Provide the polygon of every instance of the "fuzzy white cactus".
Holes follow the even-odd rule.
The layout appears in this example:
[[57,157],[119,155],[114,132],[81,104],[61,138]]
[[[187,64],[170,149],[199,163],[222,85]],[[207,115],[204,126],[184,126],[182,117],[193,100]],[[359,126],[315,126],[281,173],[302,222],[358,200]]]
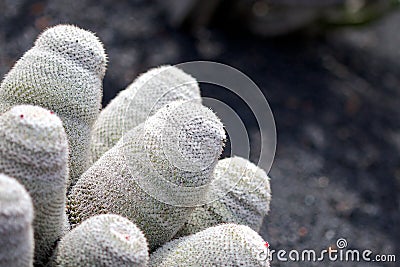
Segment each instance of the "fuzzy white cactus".
[[0,116],[0,171],[16,179],[25,186],[32,198],[34,209],[35,264],[42,264],[46,262],[57,240],[66,232],[68,224],[65,208],[66,200],[66,190],[68,175],[68,141],[61,120],[52,112],[37,106],[22,105],[14,107]]
[[3,80],[0,87],[0,114],[18,104],[30,104],[40,106],[55,112],[62,120],[69,140],[70,150],[70,182],[74,183],[87,168],[89,160],[90,138],[91,129],[99,113],[101,107],[102,89],[102,80],[104,76],[106,67],[106,57],[103,46],[97,37],[92,33],[70,25],[60,25],[47,29],[37,39],[34,46],[23,55]]
[[[0,198],[0,266],[44,266],[52,253],[50,265],[65,266],[147,266],[149,259],[148,250],[164,245],[151,256],[151,266],[269,266],[268,262],[259,260],[256,255],[264,249],[264,240],[247,226],[226,224],[203,229],[223,222],[234,222],[248,225],[255,229],[259,226],[263,215],[267,212],[270,198],[269,180],[266,174],[253,165],[244,167],[245,160],[235,158],[218,162],[225,139],[222,123],[210,110],[202,106],[198,84],[194,78],[175,67],[167,66],[153,69],[139,77],[107,106],[95,124],[101,106],[102,84],[107,60],[102,44],[94,34],[71,25],[59,25],[43,32],[30,50],[26,52],[0,84],[0,174]],[[66,192],[70,182],[73,186],[69,194],[67,208],[75,229],[66,234],[69,224],[65,211]],[[204,205],[213,191],[230,191],[227,195],[217,201]],[[180,233],[197,233],[167,243],[184,226]],[[261,190],[253,191],[248,189],[263,183]],[[241,179],[236,187],[234,182],[240,175]],[[61,238],[54,255],[54,248]],[[94,165],[84,172],[93,161]],[[211,183],[215,178],[220,183]]]
[[151,254],[149,267],[168,267],[173,266],[177,267],[196,266],[251,266],[268,267],[270,263],[259,255],[265,251],[265,241],[257,233],[247,226],[232,224],[223,224],[218,226],[212,227],[195,234],[170,241]]
[[154,68],[141,75],[131,84],[109,103],[101,112],[98,119],[95,124],[92,132],[91,149],[91,163],[97,161],[103,154],[114,146],[124,134],[146,120],[150,116],[167,104],[177,100],[186,100],[201,103],[201,99],[199,87],[197,81],[192,77],[176,67],[170,66],[161,66],[163,67]]
[[70,232],[61,239],[57,247],[51,263],[54,266],[67,266],[71,267],[88,266],[116,266],[143,267],[147,266],[149,255],[147,242],[145,236],[137,226],[127,219],[121,216],[108,214],[94,216],[85,221]]
[[220,160],[217,165],[214,172],[215,178],[213,186],[217,187],[215,192],[224,194],[222,197],[212,202],[197,208],[193,211],[189,220],[176,236],[183,236],[193,234],[212,226],[224,223],[233,223],[246,225],[250,227],[255,231],[259,231],[264,217],[268,213],[271,196],[271,192],[269,178],[265,171],[243,158],[239,157],[233,157]]
[[108,213],[119,214],[133,221],[143,230],[152,249],[170,240],[183,225],[189,217],[194,205],[200,204],[203,199],[208,185],[213,178],[213,171],[223,147],[225,136],[222,124],[212,111],[199,104],[187,102],[176,101],[161,109],[144,123],[136,127],[127,134],[110,150],[101,157],[89,170],[85,172],[70,192],[68,205],[70,212],[70,219],[73,224],[84,220],[95,214]]
[[14,179],[0,173],[0,267],[18,266],[21,267],[29,267],[33,266],[33,252],[34,248],[32,222],[33,218],[33,208],[31,199],[28,193],[23,186]]

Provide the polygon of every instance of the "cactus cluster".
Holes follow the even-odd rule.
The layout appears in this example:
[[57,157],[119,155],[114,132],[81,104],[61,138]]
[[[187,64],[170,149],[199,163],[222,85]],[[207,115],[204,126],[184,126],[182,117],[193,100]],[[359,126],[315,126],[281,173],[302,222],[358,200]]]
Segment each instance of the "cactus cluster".
[[[200,89],[196,80],[176,67],[166,66],[155,68],[141,75],[100,112],[103,79],[106,67],[106,56],[102,44],[94,34],[71,25],[60,25],[48,29],[40,35],[31,49],[25,53],[6,76],[0,86],[0,267],[13,265],[24,266],[165,266],[269,266],[268,262],[258,260],[257,253],[265,243],[258,233],[263,217],[268,213],[271,194],[268,175],[246,159],[236,157],[219,160],[226,137],[222,122],[212,111],[201,104]],[[220,196],[212,202],[208,201],[212,195]]]
[[[157,197],[171,193],[175,186],[195,187],[207,185],[213,178],[213,170],[221,152],[225,134],[221,122],[210,110],[199,104],[176,101],[162,108],[153,116],[127,133],[114,147],[107,152],[87,171],[83,174],[71,191],[69,198],[70,216],[72,224],[78,223],[96,214],[105,213],[112,213],[122,215],[135,222],[145,233],[152,249],[170,240],[183,225],[194,207],[181,207],[160,201]],[[199,203],[202,199],[194,199],[195,195],[181,195],[178,190],[169,200],[179,203],[190,200],[195,203]],[[154,191],[149,193],[146,189]],[[151,187],[145,188],[150,183]]]
[[179,231],[178,236],[183,236],[193,234],[209,227],[224,223],[233,223],[246,225],[250,227],[255,231],[259,231],[264,217],[269,210],[269,205],[271,197],[271,192],[269,183],[269,179],[265,171],[257,167],[257,166],[245,159],[240,157],[233,157],[220,160],[215,168],[214,175],[216,181],[213,185],[215,189],[216,194],[221,193],[223,196],[211,202],[196,208],[193,212],[183,228]]
[[28,104],[40,106],[54,112],[62,119],[68,138],[70,150],[70,179],[69,183],[74,184],[83,172],[89,167],[90,143],[91,129],[100,111],[102,94],[102,80],[105,74],[106,64],[106,56],[103,46],[97,37],[92,33],[74,26],[66,25],[60,25],[44,31],[37,39],[34,46],[23,55],[3,80],[0,87],[0,114],[16,105],[23,104]]

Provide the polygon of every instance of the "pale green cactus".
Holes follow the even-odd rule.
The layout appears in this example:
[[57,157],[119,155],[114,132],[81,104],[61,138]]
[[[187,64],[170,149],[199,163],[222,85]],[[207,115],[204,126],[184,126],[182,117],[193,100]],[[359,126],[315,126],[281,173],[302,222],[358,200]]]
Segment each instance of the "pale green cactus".
[[55,112],[62,120],[67,134],[70,147],[70,183],[74,184],[79,177],[88,167],[91,129],[99,113],[101,107],[102,89],[102,80],[104,76],[106,67],[106,57],[103,46],[97,37],[92,33],[70,25],[60,25],[47,29],[37,39],[34,46],[23,55],[5,77],[0,87],[0,114],[18,104],[30,104],[40,106]]
[[50,255],[55,243],[67,230],[68,223],[65,210],[66,198],[66,187],[68,176],[68,141],[61,120],[52,112],[37,106],[22,105],[14,107],[0,116],[0,172],[10,176],[16,179],[25,186],[32,198],[34,211],[35,264],[44,264]]
[[269,267],[269,261],[261,257],[265,250],[265,241],[257,233],[247,226],[232,224],[224,224],[217,226],[208,228],[195,234],[170,241],[154,252],[150,256],[149,267],[168,267],[172,266],[176,267],[197,266],[250,266]]
[[33,208],[31,199],[28,193],[23,186],[14,179],[0,173],[0,267],[8,267],[12,266],[27,267],[33,266],[33,254],[34,248],[32,223],[33,217]]
[[[96,123],[101,103],[102,83],[106,67],[106,57],[102,44],[93,33],[68,25],[60,25],[45,31],[5,77],[0,87],[0,173],[14,177],[15,181],[0,174],[0,266],[20,266],[45,265],[52,254],[50,265],[63,266],[147,266],[149,259],[148,250],[166,244],[151,256],[151,266],[269,266],[268,262],[257,258],[264,248],[264,240],[247,226],[258,229],[262,219],[269,209],[270,194],[269,179],[265,173],[244,159],[236,158],[218,161],[226,138],[223,125],[213,112],[202,106],[198,84],[194,78],[175,67],[167,66],[153,69],[139,77],[113,100],[101,114]],[[65,211],[67,187],[70,183],[74,185],[69,193],[67,207],[74,229],[66,234],[69,224]],[[213,191],[230,191],[215,202],[206,202]],[[166,243],[176,235],[180,228],[179,235],[197,233]],[[18,181],[24,185],[30,196],[18,186]],[[213,226],[225,222],[249,225],[226,224]]]
[[195,103],[177,101],[167,105],[152,116],[144,123],[136,127],[127,134],[110,150],[103,155],[89,170],[85,172],[70,192],[68,205],[70,212],[70,219],[72,224],[76,224],[96,214],[107,213],[113,213],[121,215],[133,221],[143,230],[152,249],[170,240],[183,225],[192,211],[194,205],[200,204],[204,196],[208,185],[213,179],[213,171],[223,147],[225,136],[222,124],[212,111],[199,104]]
[[161,66],[163,67],[154,68],[141,75],[131,84],[109,103],[101,112],[98,119],[95,124],[92,132],[91,147],[91,163],[97,161],[103,154],[114,146],[124,134],[146,120],[150,116],[167,104],[177,100],[183,100],[201,103],[201,99],[199,87],[197,81],[192,77],[176,67],[170,66]]
[[255,231],[259,231],[264,217],[268,213],[271,196],[271,192],[269,178],[265,171],[243,158],[237,157],[223,159],[219,161],[215,169],[215,184],[217,191],[224,195],[219,199],[195,209],[190,218],[183,228],[178,232],[177,236],[183,236],[193,234],[212,226],[224,223],[233,223],[246,225],[250,227]]
[[95,216],[88,219],[75,228],[61,239],[55,251],[51,264],[53,266],[67,266],[71,267],[88,266],[116,266],[143,267],[147,266],[149,257],[148,247],[146,239],[143,233],[137,226],[127,219],[121,216],[108,214]]

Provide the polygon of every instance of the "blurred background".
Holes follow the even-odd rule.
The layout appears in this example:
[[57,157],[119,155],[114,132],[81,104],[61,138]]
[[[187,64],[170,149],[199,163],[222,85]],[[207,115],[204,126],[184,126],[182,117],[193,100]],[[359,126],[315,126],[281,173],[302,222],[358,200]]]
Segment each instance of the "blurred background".
[[[172,0],[95,0],[64,1],[36,0],[0,0],[0,76],[4,76],[23,53],[31,47],[38,34],[47,27],[62,23],[73,24],[97,33],[104,44],[109,57],[108,70],[104,80],[104,106],[139,74],[155,66],[198,60],[216,61],[232,66],[248,75],[262,90],[269,102],[276,121],[278,141],[276,157],[270,173],[273,197],[270,214],[265,219],[261,234],[269,243],[272,249],[312,249],[321,250],[335,245],[337,238],[345,238],[350,249],[370,249],[376,254],[396,254],[399,261],[400,229],[400,31],[400,12],[397,1],[339,0]],[[259,154],[260,139],[257,125],[249,109],[232,95],[203,84],[203,95],[221,100],[233,107],[244,121],[249,132],[252,150],[251,159],[256,160]],[[394,263],[365,263],[323,262],[324,266],[398,266]],[[322,263],[284,263],[274,262],[272,266],[316,266]]]

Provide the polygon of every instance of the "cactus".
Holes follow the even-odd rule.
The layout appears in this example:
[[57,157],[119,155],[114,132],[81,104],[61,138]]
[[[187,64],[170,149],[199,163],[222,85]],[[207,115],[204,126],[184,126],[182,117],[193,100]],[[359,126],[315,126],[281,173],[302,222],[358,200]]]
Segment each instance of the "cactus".
[[108,213],[113,213],[121,215],[133,221],[143,230],[152,249],[170,240],[183,225],[193,209],[193,205],[199,204],[202,200],[204,195],[201,190],[196,191],[197,187],[206,188],[212,179],[212,173],[222,149],[225,138],[225,133],[221,122],[210,110],[199,104],[187,102],[177,101],[167,105],[152,116],[145,122],[136,127],[127,134],[110,150],[103,155],[89,170],[85,172],[70,192],[68,204],[71,223],[76,224],[95,214]]
[[66,198],[66,184],[68,176],[68,141],[61,121],[54,113],[37,106],[22,105],[14,107],[0,116],[0,172],[13,177],[23,184],[32,197],[34,211],[35,264],[45,263],[53,248],[55,242],[66,232],[68,224],[65,210]]
[[75,228],[61,239],[55,251],[51,264],[54,266],[67,266],[71,267],[86,266],[120,266],[141,267],[147,266],[149,256],[147,242],[144,235],[138,227],[126,218],[116,215],[107,214],[94,216],[85,221]]
[[33,208],[31,199],[28,193],[23,186],[14,179],[0,173],[0,267],[7,267],[11,266],[28,267],[33,266],[33,252],[34,248],[32,223],[33,217]]
[[[113,100],[100,115],[96,123],[100,108],[102,83],[106,67],[106,57],[102,44],[94,34],[70,25],[60,25],[47,30],[40,35],[33,46],[15,65],[0,84],[0,174],[0,212],[0,266],[45,266],[147,266],[150,260],[152,266],[239,266],[269,266],[268,261],[260,261],[257,256],[264,248],[264,240],[253,230],[258,230],[263,216],[268,212],[270,197],[269,179],[265,172],[241,157],[218,161],[226,138],[223,125],[213,112],[201,105],[200,90],[195,79],[175,67],[167,66],[153,69],[139,77]],[[218,200],[208,203],[209,197],[219,192],[229,192]],[[74,229],[67,233],[70,226],[65,211],[65,205]],[[149,259],[148,252],[162,245]],[[169,242],[174,236],[189,235]],[[66,194],[69,184],[68,201],[66,206]],[[215,225],[228,222],[232,224]]]
[[115,98],[101,112],[98,119],[95,124],[92,132],[91,147],[91,162],[92,164],[100,158],[103,154],[114,146],[123,135],[144,121],[162,107],[167,104],[176,100],[186,100],[201,103],[200,91],[197,83],[195,79],[178,68],[171,66],[161,66],[163,67],[154,68],[141,75]]
[[154,252],[150,256],[149,267],[190,266],[261,266],[265,267],[270,265],[268,261],[260,259],[260,253],[264,251],[265,247],[265,242],[257,233],[247,226],[232,224],[223,224],[218,226],[212,227],[195,234],[170,241]]
[[102,87],[102,80],[104,76],[106,67],[106,56],[102,44],[94,34],[71,25],[59,25],[44,31],[36,40],[34,46],[23,55],[5,77],[0,87],[0,113],[4,112],[13,106],[21,104],[30,104],[40,106],[55,112],[62,120],[67,134],[70,147],[70,183],[74,184],[81,174],[88,168],[90,143],[90,131],[99,113],[101,107]]
[[246,225],[250,227],[255,231],[259,231],[264,217],[268,213],[271,194],[269,179],[266,173],[255,165],[244,158],[236,157],[223,159],[219,161],[215,169],[215,185],[219,191],[225,194],[223,197],[205,205],[196,208],[192,213],[190,218],[183,228],[178,232],[177,236],[183,236],[193,234],[212,226],[224,223],[233,223]]

